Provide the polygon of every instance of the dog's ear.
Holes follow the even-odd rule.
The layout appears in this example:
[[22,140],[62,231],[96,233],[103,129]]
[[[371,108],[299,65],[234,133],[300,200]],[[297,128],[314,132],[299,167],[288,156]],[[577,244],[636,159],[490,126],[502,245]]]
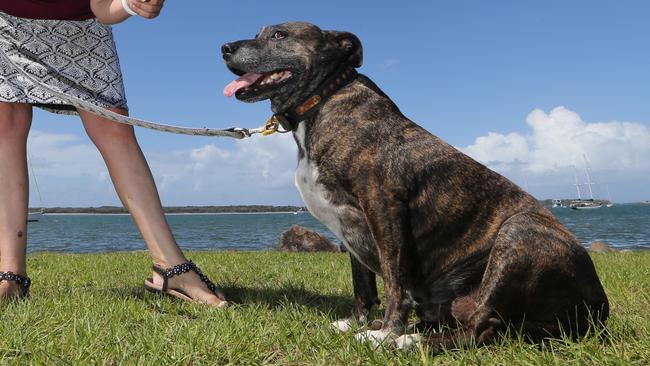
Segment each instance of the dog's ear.
[[348,32],[330,31],[325,31],[326,35],[342,49],[345,51],[348,57],[348,60],[353,67],[357,68],[362,66],[363,60],[363,52],[362,45],[358,37],[353,34]]

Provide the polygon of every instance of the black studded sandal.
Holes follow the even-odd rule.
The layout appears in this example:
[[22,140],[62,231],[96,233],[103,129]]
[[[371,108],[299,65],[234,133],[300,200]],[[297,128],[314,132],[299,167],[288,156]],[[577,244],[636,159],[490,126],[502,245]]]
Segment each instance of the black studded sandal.
[[16,282],[20,286],[22,290],[22,294],[17,297],[19,298],[25,298],[29,297],[29,290],[31,285],[31,281],[28,277],[20,275],[10,271],[5,272],[0,272],[0,281],[12,281]]
[[189,261],[170,268],[164,269],[154,265],[152,269],[163,277],[163,282],[162,286],[154,284],[152,277],[145,280],[144,286],[146,290],[153,293],[167,295],[179,298],[194,303],[203,303],[193,298],[181,289],[171,288],[168,287],[168,279],[185,273],[190,271],[194,271],[213,294],[223,301],[215,306],[221,307],[227,304],[224,295],[214,283],[210,281],[208,277],[202,273],[202,271],[191,261]]

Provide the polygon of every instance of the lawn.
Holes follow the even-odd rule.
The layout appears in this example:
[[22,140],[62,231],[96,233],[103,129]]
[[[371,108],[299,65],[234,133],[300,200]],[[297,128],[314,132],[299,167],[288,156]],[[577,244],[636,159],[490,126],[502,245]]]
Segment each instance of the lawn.
[[82,255],[47,253],[33,254],[29,259],[30,277],[34,280],[30,300],[2,305],[0,320],[0,359],[3,364],[148,365],[282,364],[364,365],[369,364],[513,365],[557,365],[650,364],[650,252],[607,253],[592,255],[610,300],[611,314],[604,337],[584,339],[580,342],[552,341],[540,347],[515,340],[503,340],[500,344],[484,348],[452,351],[434,357],[419,350],[407,353],[386,349],[373,350],[369,345],[355,342],[352,334],[334,332],[329,325],[333,320],[347,315],[352,305],[352,296],[349,261],[345,254],[311,254],[268,252],[196,252],[189,255],[225,292],[234,305],[224,309],[214,309],[148,294],[140,284],[149,274],[149,260],[145,252]]

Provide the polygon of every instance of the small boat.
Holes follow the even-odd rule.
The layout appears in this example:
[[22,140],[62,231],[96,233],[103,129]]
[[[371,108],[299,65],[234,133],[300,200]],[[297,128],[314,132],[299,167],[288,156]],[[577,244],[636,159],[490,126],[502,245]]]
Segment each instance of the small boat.
[[306,211],[302,208],[297,209],[299,210],[293,212],[294,215],[298,215],[297,214],[305,212]]
[[587,200],[574,200],[576,201],[572,201],[569,205],[569,208],[577,210],[593,209],[597,209],[603,207],[603,202],[601,201]]
[[39,221],[42,217],[44,212],[44,209],[41,208],[39,211],[34,211],[28,212],[28,215],[27,222],[35,222]]

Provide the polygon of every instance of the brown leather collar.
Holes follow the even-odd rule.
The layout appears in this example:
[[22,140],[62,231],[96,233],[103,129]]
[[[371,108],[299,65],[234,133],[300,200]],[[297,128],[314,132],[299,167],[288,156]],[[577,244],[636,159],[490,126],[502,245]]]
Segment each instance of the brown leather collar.
[[281,125],[284,130],[289,131],[293,131],[298,128],[299,123],[310,118],[317,112],[327,99],[333,95],[339,90],[357,77],[358,75],[354,67],[345,64],[338,69],[321,84],[312,95],[296,106],[283,113],[273,115]]

